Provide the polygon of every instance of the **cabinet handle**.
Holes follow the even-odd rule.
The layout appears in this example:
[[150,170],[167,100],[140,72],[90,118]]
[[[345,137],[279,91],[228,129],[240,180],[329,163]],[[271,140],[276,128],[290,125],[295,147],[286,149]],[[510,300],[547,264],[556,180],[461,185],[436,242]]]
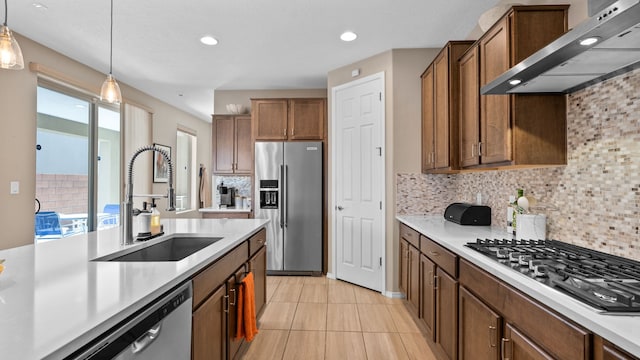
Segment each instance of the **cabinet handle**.
[[501,359],[504,360],[510,360],[511,356],[507,357],[505,357],[506,350],[505,352],[506,345],[509,341],[510,343],[510,339],[502,338],[501,341]]
[[229,313],[229,297],[228,295],[224,295],[224,310],[222,310],[226,313]]
[[294,128],[292,127],[291,131],[291,135],[294,136]]
[[430,278],[429,284],[433,286],[434,284],[434,280],[433,271],[429,271],[429,280]]
[[482,156],[482,142],[479,142],[478,145],[478,156]]
[[431,155],[431,163],[434,164],[435,164],[435,152],[432,152]]
[[285,129],[287,128],[283,129],[283,134],[286,138],[287,133],[287,129]]
[[491,326],[488,327],[489,331],[489,335],[490,347],[496,347],[495,338],[496,340],[497,328],[494,326],[489,325]]
[[471,146],[471,157],[475,157],[475,144],[472,143]]
[[439,276],[435,276],[433,277],[434,285],[434,290],[438,290],[438,284]]
[[429,251],[429,254],[433,256],[439,256],[439,253],[436,251]]
[[236,306],[237,299],[236,290],[235,288],[231,289],[230,288],[230,292],[233,292],[233,301],[228,305],[232,306]]

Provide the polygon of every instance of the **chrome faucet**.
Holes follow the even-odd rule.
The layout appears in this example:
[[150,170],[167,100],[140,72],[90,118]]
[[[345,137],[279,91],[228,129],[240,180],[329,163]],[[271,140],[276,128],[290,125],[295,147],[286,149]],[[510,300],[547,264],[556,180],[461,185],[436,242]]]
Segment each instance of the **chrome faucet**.
[[129,162],[128,169],[128,181],[126,185],[126,195],[124,203],[123,201],[122,232],[121,241],[123,245],[132,245],[134,240],[133,233],[133,217],[139,214],[140,210],[133,208],[133,165],[138,155],[147,151],[153,151],[161,154],[164,158],[168,166],[168,188],[166,196],[160,195],[148,195],[155,198],[166,197],[168,200],[167,211],[175,211],[175,191],[173,187],[173,168],[171,160],[169,156],[165,151],[153,146],[146,146],[138,149],[133,155]]

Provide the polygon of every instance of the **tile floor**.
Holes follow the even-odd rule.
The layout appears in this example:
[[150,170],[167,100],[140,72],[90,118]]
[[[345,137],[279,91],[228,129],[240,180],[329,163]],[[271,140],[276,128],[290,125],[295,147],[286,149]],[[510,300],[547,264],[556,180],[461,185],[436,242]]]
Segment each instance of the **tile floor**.
[[400,300],[387,298],[378,293],[345,282],[319,277],[269,276],[267,280],[267,304],[260,321],[259,333],[241,358],[270,360],[277,359],[411,359],[430,360],[435,359],[418,327]]

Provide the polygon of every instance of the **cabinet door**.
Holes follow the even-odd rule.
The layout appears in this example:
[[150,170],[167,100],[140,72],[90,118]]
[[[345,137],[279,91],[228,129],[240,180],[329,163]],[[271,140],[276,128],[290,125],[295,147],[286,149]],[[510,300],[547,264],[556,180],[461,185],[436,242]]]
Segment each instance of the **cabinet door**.
[[228,347],[229,359],[233,359],[242,344],[243,339],[236,340],[235,337],[237,331],[238,321],[237,323],[238,309],[238,302],[239,286],[241,286],[238,280],[244,276],[246,270],[244,266],[243,266],[233,275],[228,278],[226,284],[227,290],[227,294],[229,298],[228,317]]
[[251,116],[235,117],[235,167],[234,172],[237,174],[251,174],[252,166],[253,162],[252,157],[251,124]]
[[529,338],[518,330],[511,324],[506,324],[505,331],[505,336],[502,340],[502,346],[503,358],[511,360],[551,360],[555,359],[543,350]]
[[289,99],[289,112],[288,137],[292,140],[324,140],[324,127],[326,108],[326,103],[325,99]]
[[436,341],[435,332],[435,326],[436,308],[435,304],[436,300],[434,281],[436,269],[436,265],[428,258],[424,255],[420,255],[421,291],[420,303],[421,313],[421,318],[427,330],[427,335],[432,341]]
[[408,282],[409,246],[407,241],[401,238],[399,242],[400,242],[399,262],[400,272],[400,277],[399,281],[400,291],[408,298]]
[[193,312],[192,319],[192,360],[219,360],[226,359],[227,317],[227,313],[228,299],[226,286],[223,285],[217,290],[198,308]]
[[434,81],[433,66],[431,66],[422,74],[422,172],[424,173],[434,169],[434,95]]
[[449,51],[442,51],[440,55],[434,61],[434,114],[435,118],[434,125],[434,166],[437,169],[450,167],[450,132],[449,125],[450,121],[449,104],[449,97],[450,93],[449,88]]
[[254,279],[256,315],[259,316],[266,302],[266,247],[263,246],[250,260],[249,263],[250,271],[252,271],[254,275]]
[[235,133],[234,126],[234,118],[231,116],[214,116],[212,125],[213,139],[213,174],[226,174],[233,173],[235,160],[234,159],[234,137]]
[[258,99],[252,101],[252,111],[253,135],[256,140],[287,140],[287,134],[288,101],[284,99]]
[[447,355],[448,359],[457,359],[457,346],[458,306],[458,282],[452,277],[440,268],[436,268],[436,273],[436,330],[436,342],[443,352]]
[[409,250],[408,291],[408,299],[410,306],[414,311],[414,313],[417,317],[419,314],[419,267],[420,255],[419,250],[409,244]]
[[479,93],[478,48],[476,45],[463,56],[459,61],[460,73],[460,163],[461,167],[473,166],[479,164],[478,147],[480,133],[479,129],[480,115],[479,103],[480,99]]
[[499,342],[501,338],[501,317],[463,287],[460,287],[459,304],[459,360],[498,360],[500,355],[499,350]]
[[[480,161],[484,164],[503,162],[511,160],[511,124],[510,101],[513,95],[482,95],[481,100],[481,130]],[[509,42],[509,30],[508,21],[508,16],[497,23],[482,39],[480,43],[480,81],[481,85],[488,83],[509,69],[510,65]]]

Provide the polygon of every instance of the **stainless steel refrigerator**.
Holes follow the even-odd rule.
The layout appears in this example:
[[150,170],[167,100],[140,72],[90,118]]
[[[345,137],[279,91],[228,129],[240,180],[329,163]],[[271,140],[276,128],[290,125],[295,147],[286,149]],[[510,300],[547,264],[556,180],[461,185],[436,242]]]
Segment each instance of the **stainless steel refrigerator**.
[[319,274],[322,270],[323,195],[323,185],[322,142],[255,142],[255,178],[254,217],[268,219],[267,230],[267,274],[294,274],[298,273]]

